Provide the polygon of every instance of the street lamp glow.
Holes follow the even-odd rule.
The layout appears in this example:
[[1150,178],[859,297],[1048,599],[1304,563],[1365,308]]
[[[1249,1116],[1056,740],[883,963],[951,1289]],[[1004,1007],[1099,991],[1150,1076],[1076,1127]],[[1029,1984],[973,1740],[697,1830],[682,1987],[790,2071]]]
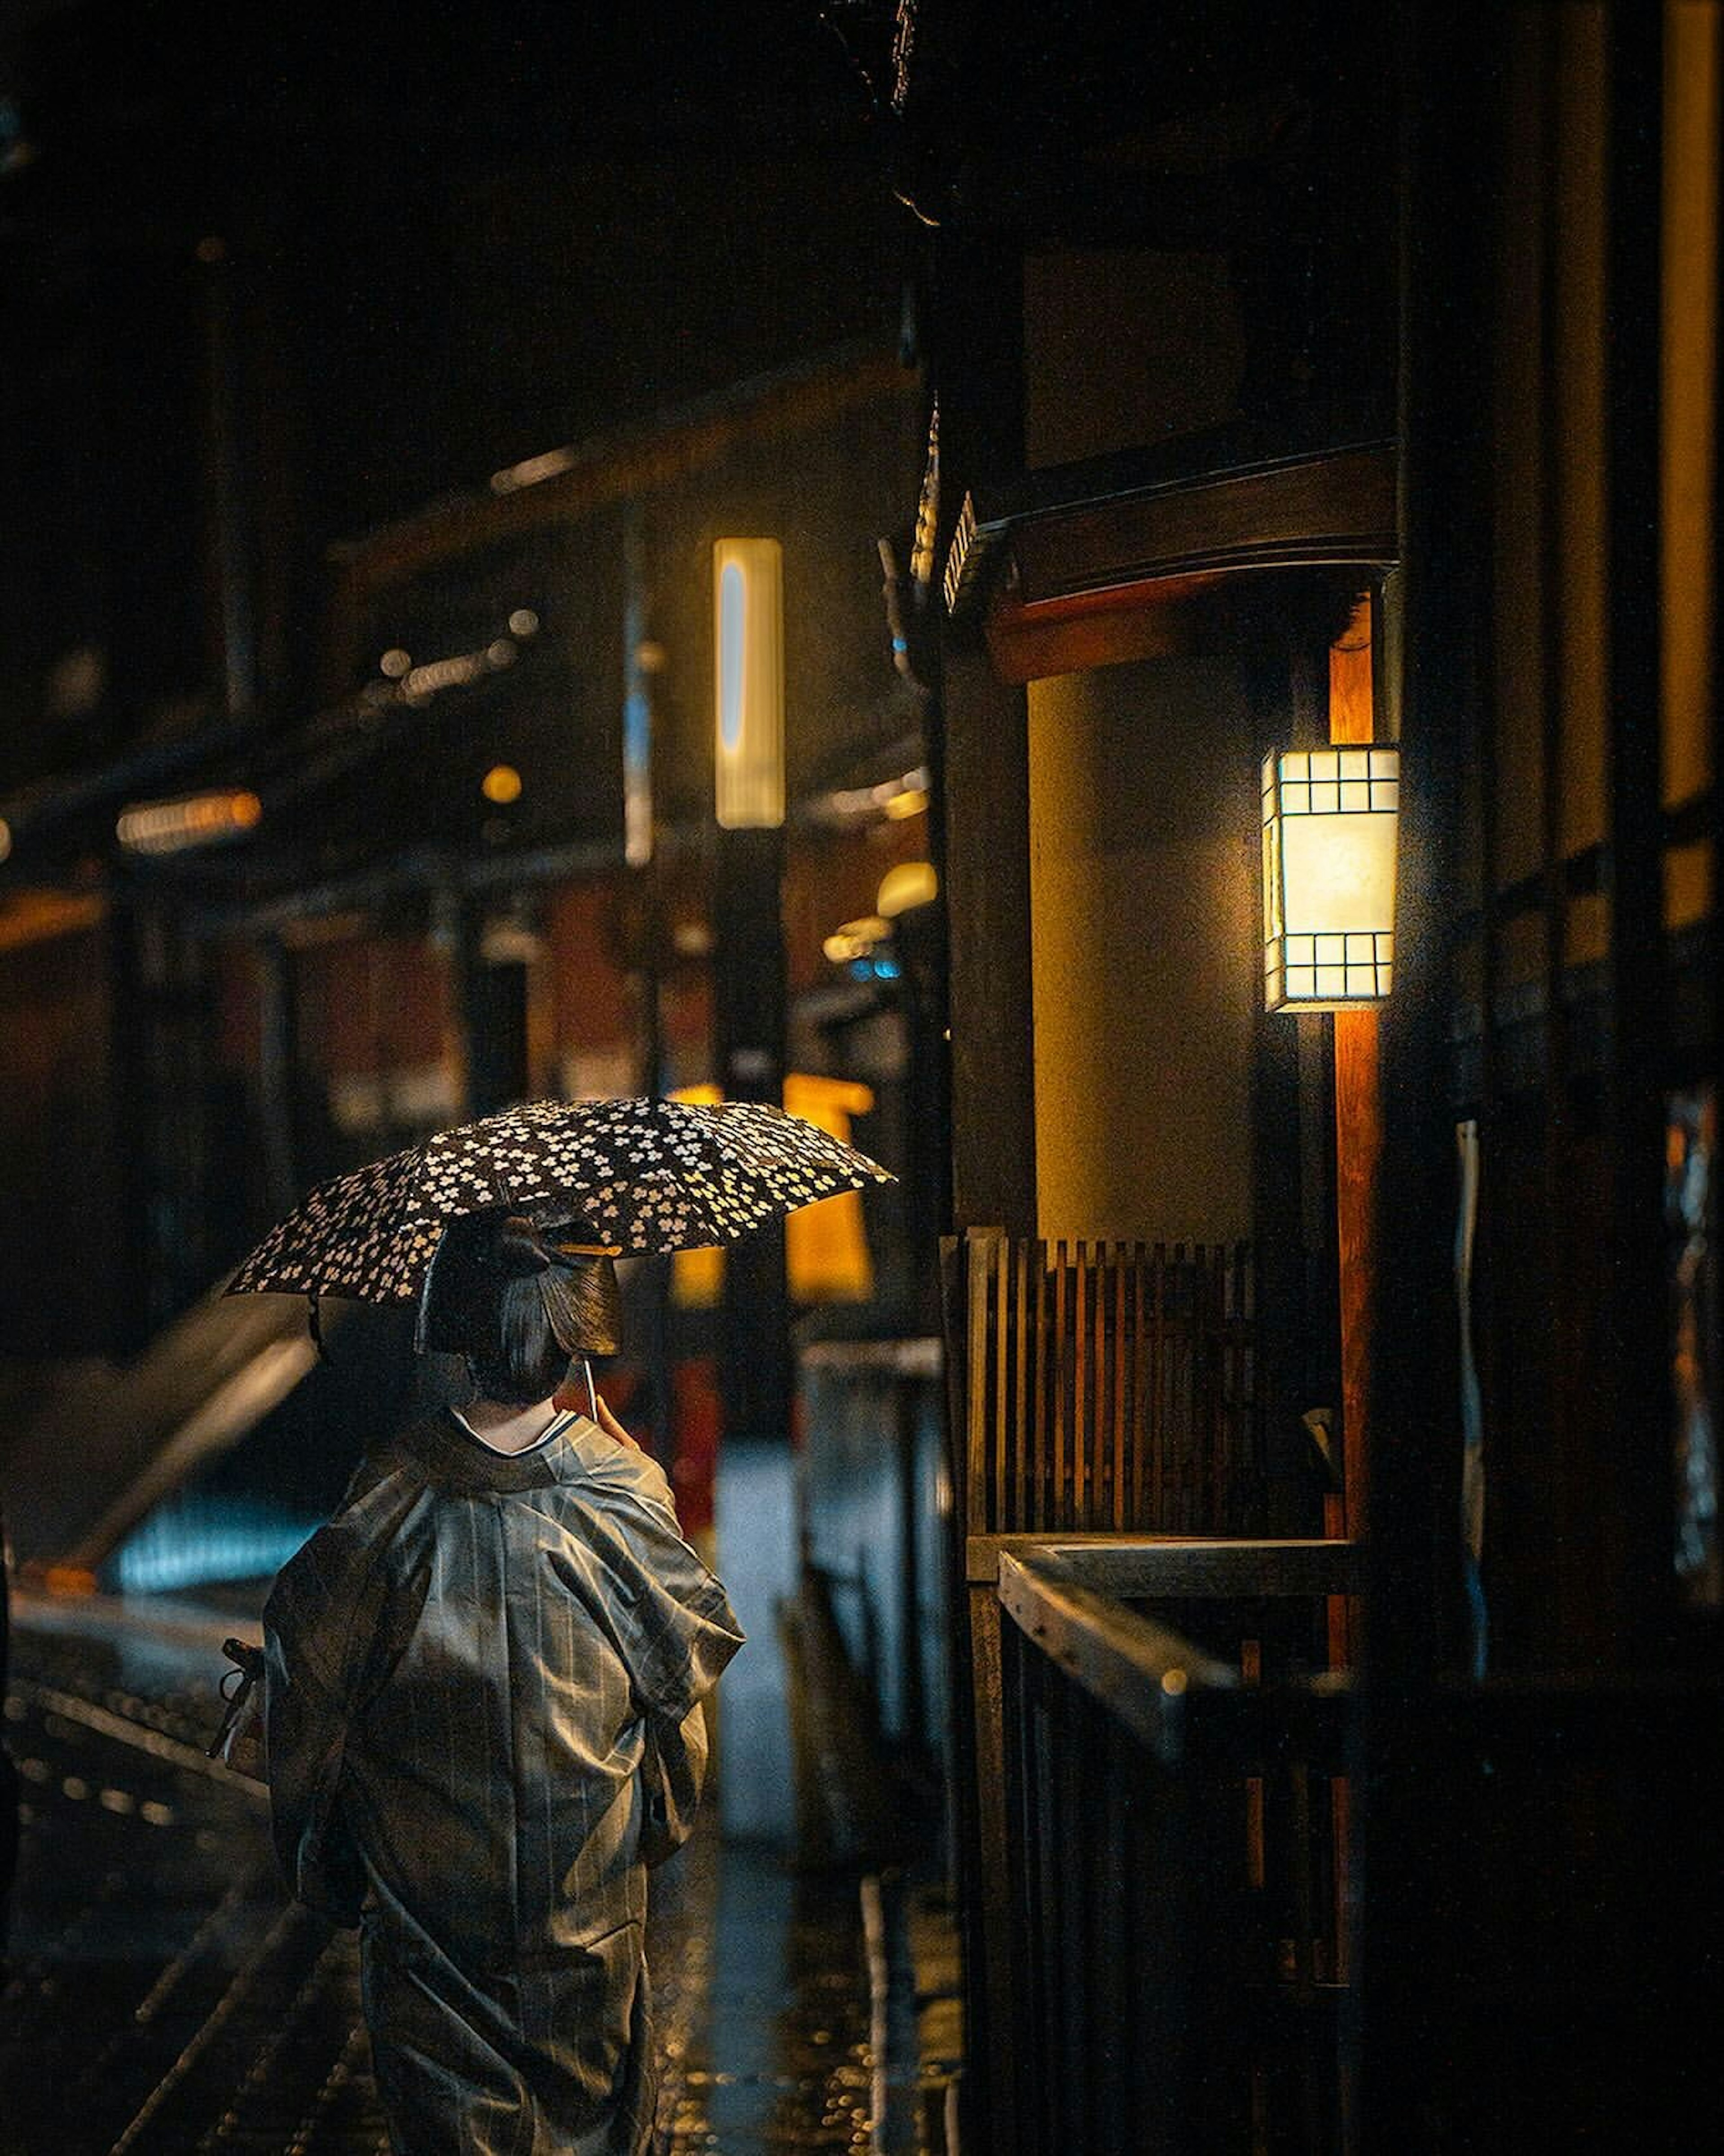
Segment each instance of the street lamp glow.
[[224,790],[130,805],[119,815],[115,829],[119,843],[126,851],[146,855],[165,855],[233,839],[254,829],[262,819],[262,806],[256,793],[249,790]]
[[938,876],[931,863],[919,860],[897,863],[887,873],[879,886],[876,900],[877,912],[889,920],[931,902],[938,896]]
[[1265,922],[1265,1008],[1321,1011],[1372,1006],[1387,998],[1392,986],[1398,797],[1398,752],[1393,748],[1362,746],[1270,755],[1263,765],[1262,808]]
[[714,547],[715,652],[715,806],[717,822],[726,829],[772,829],[782,825],[784,818],[783,668],[782,548],[776,540],[731,538],[718,540]]

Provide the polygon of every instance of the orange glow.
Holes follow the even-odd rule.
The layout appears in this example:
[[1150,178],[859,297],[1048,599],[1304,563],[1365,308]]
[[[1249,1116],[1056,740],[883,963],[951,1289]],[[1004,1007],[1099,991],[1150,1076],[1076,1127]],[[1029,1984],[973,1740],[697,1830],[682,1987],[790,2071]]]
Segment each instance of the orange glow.
[[887,874],[880,885],[876,900],[877,913],[889,920],[931,902],[938,895],[938,877],[931,864],[923,860],[897,863]]
[[49,1566],[43,1575],[43,1585],[48,1594],[54,1596],[71,1597],[92,1595],[96,1592],[97,1582],[95,1573],[85,1568],[67,1564]]
[[481,782],[481,791],[486,799],[497,805],[507,805],[518,800],[523,790],[522,781],[519,772],[511,765],[501,763],[491,767]]
[[[1663,790],[1665,805],[1675,806],[1701,795],[1711,783],[1716,537],[1713,489],[1717,432],[1719,95],[1724,69],[1724,10],[1667,1],[1665,8],[1665,100],[1661,369],[1661,634]],[[1667,926],[1685,927],[1706,916],[1711,903],[1707,850],[1699,849],[1683,864],[1668,861]]]
[[256,827],[262,819],[262,804],[256,793],[247,789],[212,793],[130,806],[119,816],[115,829],[120,844],[131,852],[155,855],[175,852],[230,839]]
[[[866,1301],[873,1291],[873,1276],[859,1192],[847,1191],[793,1211],[785,1221],[787,1284],[793,1301],[807,1303]],[[782,1101],[787,1111],[848,1143],[854,1118],[873,1110],[875,1096],[865,1085],[820,1075],[792,1072],[785,1075]],[[673,1299],[681,1307],[714,1307],[722,1299],[724,1250],[715,1247],[677,1252],[673,1260]],[[676,1090],[669,1097],[690,1105],[718,1106],[724,1097],[717,1085],[707,1082]]]

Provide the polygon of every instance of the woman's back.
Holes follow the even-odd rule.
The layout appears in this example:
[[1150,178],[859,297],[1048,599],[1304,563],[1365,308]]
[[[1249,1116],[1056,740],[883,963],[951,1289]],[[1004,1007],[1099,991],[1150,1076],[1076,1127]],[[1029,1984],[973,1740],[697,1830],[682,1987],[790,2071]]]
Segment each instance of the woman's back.
[[[362,1920],[379,2077],[388,2082],[391,2056],[437,2058],[468,2113],[503,2105],[507,2087],[537,2081],[548,2147],[631,2148],[651,2082],[640,1963],[646,1896],[642,1835],[653,1789],[686,1779],[682,1725],[741,1640],[722,1589],[680,1536],[664,1478],[651,1461],[577,1415],[561,1415],[532,1450],[498,1454],[446,1414],[415,1425],[362,1470],[341,1509],[281,1575],[265,1614],[272,1659],[271,1742],[278,1844],[303,1897],[338,1921]],[[427,2092],[398,2085],[391,2111],[420,2111]]]

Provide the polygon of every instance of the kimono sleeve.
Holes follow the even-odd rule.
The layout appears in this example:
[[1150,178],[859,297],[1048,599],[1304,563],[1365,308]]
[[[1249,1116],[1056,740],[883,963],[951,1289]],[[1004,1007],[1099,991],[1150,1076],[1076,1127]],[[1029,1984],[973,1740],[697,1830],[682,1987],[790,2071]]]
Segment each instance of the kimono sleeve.
[[653,1463],[631,1458],[594,1493],[604,1530],[598,1552],[609,1578],[610,1625],[637,1697],[654,1720],[679,1730],[695,1703],[711,1691],[745,1638],[721,1584],[680,1535],[666,1483]]
[[357,1923],[364,1888],[363,1868],[342,1814],[341,1797],[347,1727],[354,1703],[351,1649],[356,1633],[362,1638],[376,1597],[375,1584],[364,1581],[365,1551],[338,1523],[321,1530],[280,1576],[264,1610],[265,1746],[270,1785],[273,1833],[278,1859],[294,1895],[329,1921],[344,1928]]
[[696,1703],[678,1726],[655,1717],[650,1723],[641,1771],[646,1810],[640,1846],[641,1859],[650,1867],[664,1862],[682,1845],[691,1833],[706,1775],[709,1748],[705,1707]]
[[340,1789],[345,1746],[345,1715],[340,1702],[273,1630],[266,1631],[267,1686],[265,1751],[269,1764],[273,1834],[278,1861],[295,1896],[333,1924],[349,1928],[358,1922],[364,1882],[362,1867],[341,1810]]

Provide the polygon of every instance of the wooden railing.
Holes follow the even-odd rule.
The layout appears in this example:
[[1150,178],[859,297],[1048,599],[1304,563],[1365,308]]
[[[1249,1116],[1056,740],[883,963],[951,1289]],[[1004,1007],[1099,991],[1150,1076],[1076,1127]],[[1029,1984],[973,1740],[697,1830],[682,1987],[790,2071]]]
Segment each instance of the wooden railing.
[[1035,2156],[1244,2156],[1260,2149],[1326,2156],[1340,2145],[1337,2012],[1343,1965],[1331,1792],[1342,1765],[1342,1682],[1318,1670],[1324,1600],[1355,1585],[1352,1548],[1336,1543],[1009,1538],[996,1545],[997,1598],[1005,1616],[998,1692],[1003,1770],[999,1841],[984,1870],[1000,1904],[989,2004],[987,2107],[991,2148]]
[[947,1283],[951,1422],[962,1544],[957,1636],[970,1707],[959,1758],[973,2130],[994,2156],[1082,2156],[1083,2151],[1250,2152],[1258,2123],[1273,2121],[1277,2150],[1325,2151],[1337,2105],[1331,2006],[1344,1971],[1333,1782],[1338,1772],[1338,1684],[1324,1672],[1327,1600],[1355,1587],[1346,1545],[1245,1540],[1261,1517],[1262,1476],[1252,1264],[1244,1245],[1046,1241],[977,1229],[949,1247]]
[[[1251,1541],[1256,1406],[1248,1268],[1239,1255],[1218,1301],[1213,1260],[1126,1249],[1018,1242],[977,1231],[949,1249],[946,1302],[958,1543],[955,1552],[959,1858],[966,1928],[969,2131],[990,2156],[1368,2156],[1380,2148],[1489,2152],[1596,2145],[1672,2156],[1704,2142],[1716,2108],[1715,2032],[1724,2008],[1724,1873],[1714,1848],[1724,1728],[1715,1670],[1532,1671],[1485,1681],[1404,1670],[1380,1609],[1375,1681],[1331,1672],[1323,1614],[1362,1589],[1348,1543]],[[1369,1767],[1347,1819],[1342,1745]]]

